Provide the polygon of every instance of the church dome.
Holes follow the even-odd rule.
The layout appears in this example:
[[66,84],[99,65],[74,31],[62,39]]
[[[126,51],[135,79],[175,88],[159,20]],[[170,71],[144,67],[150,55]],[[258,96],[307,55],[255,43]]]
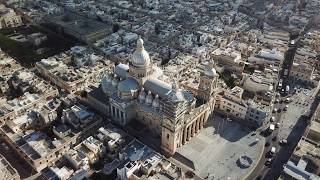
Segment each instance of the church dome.
[[142,39],[140,37],[137,41],[137,46],[135,51],[132,56],[131,60],[131,64],[136,67],[146,67],[150,65],[150,60],[149,53],[145,50],[144,45],[144,43]]
[[213,77],[217,76],[217,73],[214,67],[214,63],[212,62],[206,62],[205,65],[204,71],[204,75],[208,76],[209,77]]
[[139,85],[137,81],[133,78],[130,77],[125,80],[120,82],[118,85],[118,92],[121,97],[121,98],[126,99],[132,99],[136,97],[138,93]]
[[206,68],[204,72],[205,75],[210,77],[214,77],[217,76],[217,73],[215,69],[213,68]]

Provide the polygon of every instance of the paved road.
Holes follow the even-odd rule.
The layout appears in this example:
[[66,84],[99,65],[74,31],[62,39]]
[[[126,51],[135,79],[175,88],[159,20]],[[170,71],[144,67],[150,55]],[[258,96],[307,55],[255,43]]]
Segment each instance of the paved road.
[[[269,142],[269,145],[264,147],[263,155],[262,157],[255,168],[255,170],[246,178],[247,180],[258,179],[262,177],[261,174],[263,175],[264,174],[270,169],[269,167],[265,166],[266,158],[267,160],[266,155],[271,149],[271,147],[276,147],[278,150],[279,146],[279,145],[276,139],[276,141],[272,140],[274,137],[278,137],[279,132],[279,128],[276,128],[271,134],[267,135],[265,135],[265,142]],[[281,121],[281,116],[282,118],[283,111],[277,111],[275,112],[271,115],[275,117],[275,121],[270,123],[275,124]],[[281,103],[276,103],[274,106],[274,108],[278,109],[282,109],[285,107],[286,103],[284,102],[285,98],[278,98],[280,99],[278,100],[283,99],[283,102]],[[257,130],[257,131],[262,132],[266,130],[269,126],[267,126]]]
[[[264,176],[266,180],[273,179],[278,179],[283,169],[283,165],[288,161],[294,151],[294,150],[305,131],[305,130],[308,125],[310,118],[305,116],[301,113],[299,118],[296,123],[295,123],[291,129],[292,129],[287,138],[289,145],[287,146],[281,147],[278,153],[278,155],[275,159],[272,166],[272,170],[267,172]],[[309,102],[309,106],[304,107],[309,110],[310,109],[311,110],[311,114],[313,114],[317,107],[319,103],[319,99],[315,99],[315,101],[311,102]],[[292,119],[285,118],[288,120],[286,121],[292,121]],[[300,104],[296,105],[300,107]],[[289,113],[293,113],[295,112],[291,112]],[[300,101],[302,100],[297,100]]]
[[[275,120],[274,124],[278,122],[280,123],[280,127],[276,129],[272,134],[266,137],[266,141],[270,141],[270,145],[265,149],[264,154],[266,154],[271,148],[273,145],[279,151],[274,158],[273,166],[269,167],[263,165],[266,161],[265,156],[261,159],[256,168],[252,173],[247,179],[263,179],[265,176],[265,179],[277,179],[281,172],[283,164],[287,162],[301,137],[307,125],[306,116],[300,116],[310,109],[315,110],[317,103],[316,101],[312,106],[311,99],[319,89],[311,90],[313,91],[303,89],[300,93],[291,96],[292,102],[288,103],[289,106],[288,111],[284,111],[283,112],[284,107],[288,104],[284,102],[280,103],[275,103],[274,108],[283,110],[280,112],[273,113]],[[282,139],[287,139],[290,145],[284,146],[279,146],[278,141]],[[279,101],[284,101],[287,97],[278,97]],[[277,141],[272,141],[272,138],[276,136],[277,137]]]

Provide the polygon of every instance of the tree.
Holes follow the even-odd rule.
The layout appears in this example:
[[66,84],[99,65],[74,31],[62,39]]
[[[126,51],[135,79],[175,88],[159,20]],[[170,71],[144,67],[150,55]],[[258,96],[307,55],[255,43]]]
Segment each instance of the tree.
[[157,22],[155,25],[155,32],[157,35],[160,34],[161,30],[159,29],[161,28],[160,23]]
[[120,28],[119,24],[115,23],[114,25],[113,23],[113,33],[117,32]]

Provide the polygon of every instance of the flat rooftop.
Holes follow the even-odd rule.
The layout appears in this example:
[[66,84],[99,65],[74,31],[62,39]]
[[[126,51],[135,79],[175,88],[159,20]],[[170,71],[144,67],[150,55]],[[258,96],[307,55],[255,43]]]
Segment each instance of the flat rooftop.
[[87,35],[101,30],[110,29],[110,27],[109,26],[105,24],[85,17],[74,13],[69,12],[64,14],[63,15],[51,17],[47,19],[50,23],[53,23],[76,32],[79,34],[83,35]]

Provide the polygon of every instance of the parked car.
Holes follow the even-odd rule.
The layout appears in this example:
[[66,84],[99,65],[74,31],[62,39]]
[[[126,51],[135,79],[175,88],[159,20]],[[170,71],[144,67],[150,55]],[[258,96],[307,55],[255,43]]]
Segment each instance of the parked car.
[[274,122],[275,121],[275,117],[273,115],[270,119],[271,122]]
[[265,163],[266,166],[270,166],[271,165],[273,161],[272,158],[267,158],[266,162]]

